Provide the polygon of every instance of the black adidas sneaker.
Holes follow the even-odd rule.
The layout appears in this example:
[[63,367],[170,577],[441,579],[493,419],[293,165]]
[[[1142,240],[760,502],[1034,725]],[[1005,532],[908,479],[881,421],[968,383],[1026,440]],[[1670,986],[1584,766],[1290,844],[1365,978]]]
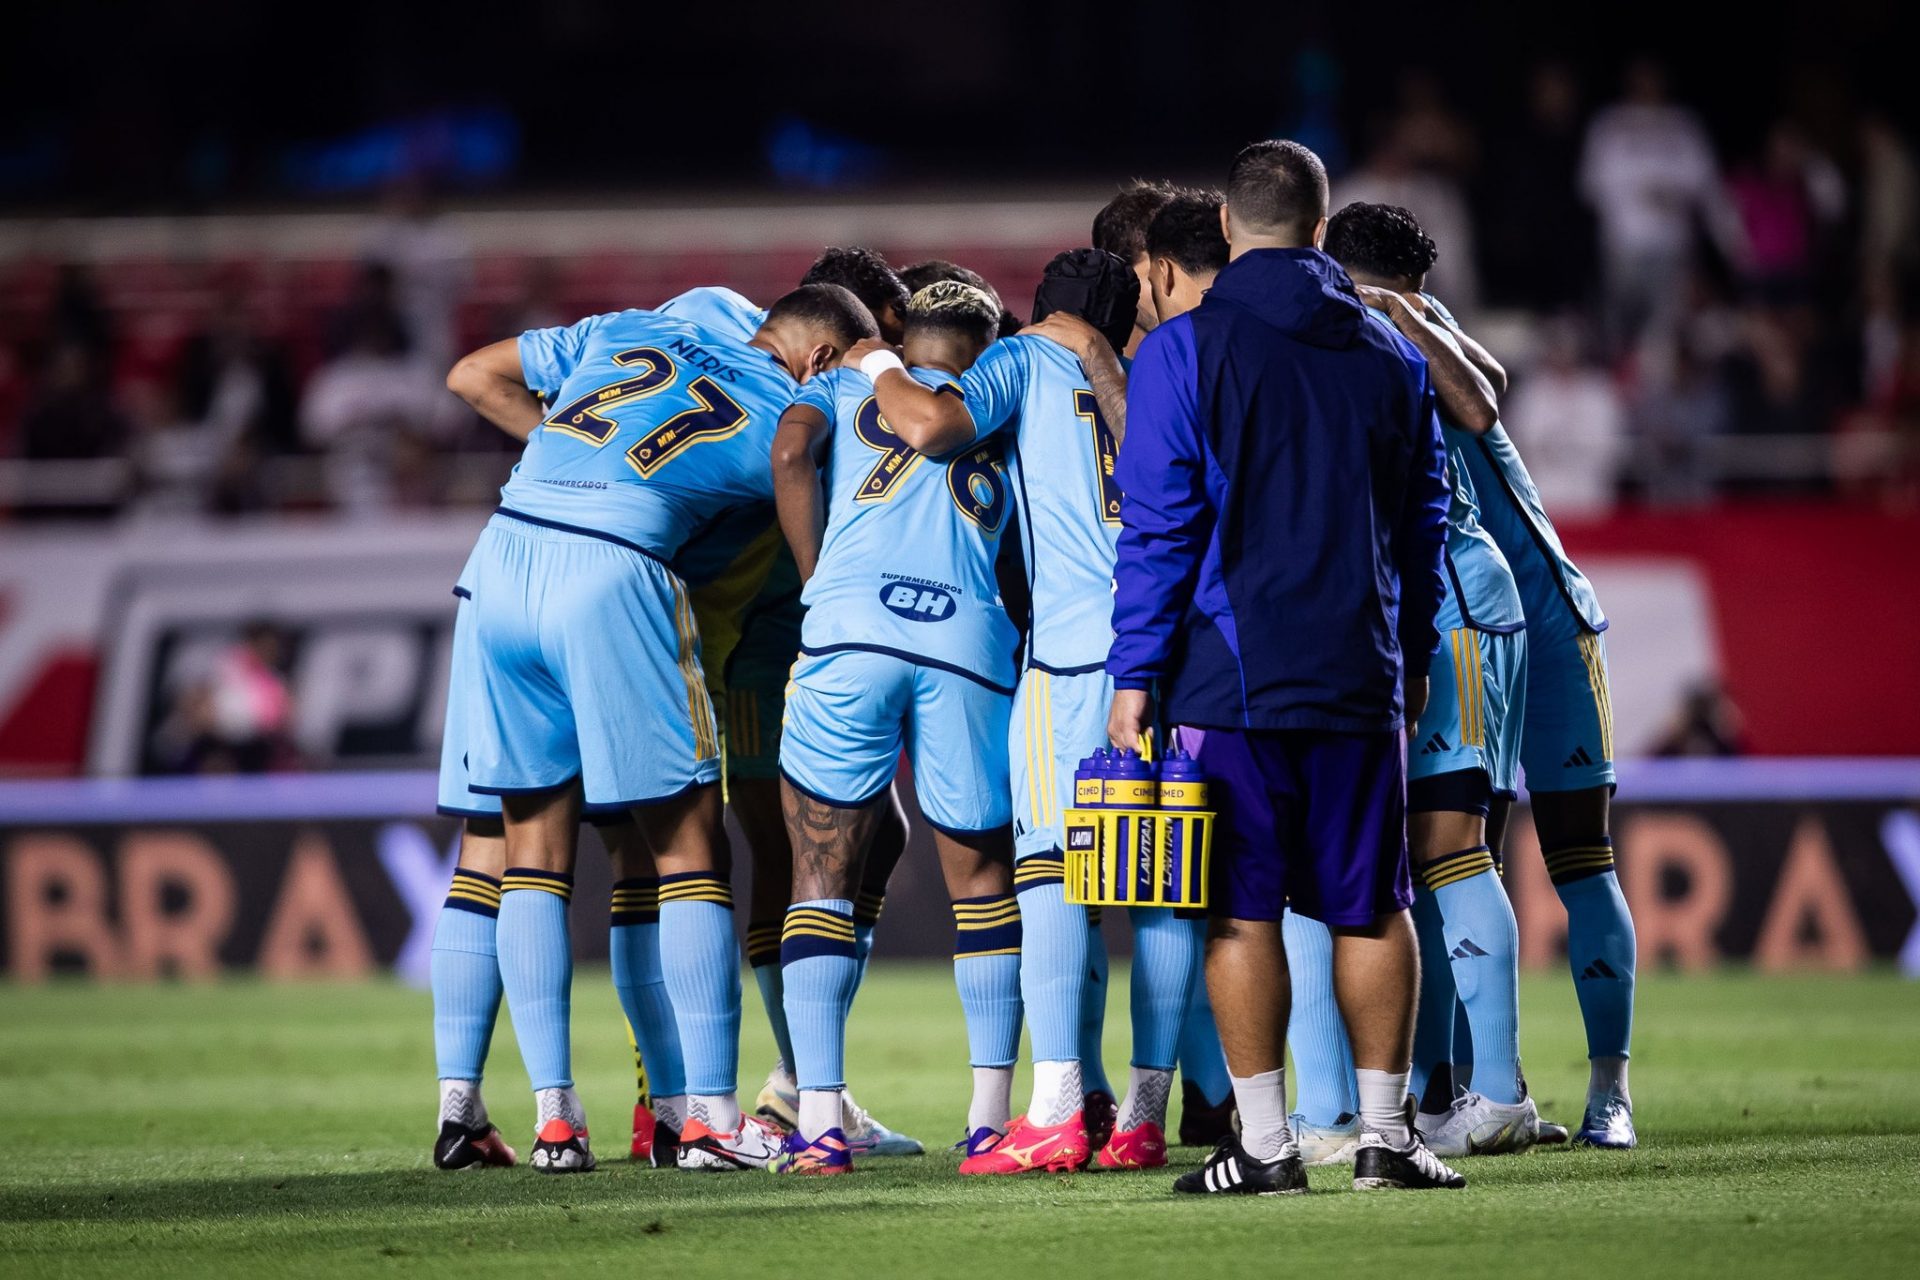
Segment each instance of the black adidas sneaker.
[[504,1141],[495,1127],[490,1124],[470,1128],[454,1120],[444,1120],[433,1150],[434,1165],[443,1170],[458,1170],[479,1164],[508,1167],[516,1163],[516,1153]]
[[1434,1155],[1414,1128],[1412,1146],[1400,1150],[1388,1144],[1384,1136],[1374,1131],[1363,1132],[1355,1159],[1353,1186],[1356,1191],[1376,1190],[1463,1189],[1467,1184],[1465,1178],[1446,1165]]
[[1201,1089],[1192,1080],[1182,1079],[1182,1110],[1178,1133],[1179,1145],[1202,1147],[1212,1146],[1232,1134],[1235,1111],[1235,1101],[1230,1089],[1224,1101],[1217,1105],[1209,1103]]
[[1296,1147],[1289,1145],[1288,1154],[1269,1162],[1259,1161],[1247,1154],[1236,1136],[1230,1135],[1220,1140],[1214,1151],[1201,1168],[1182,1175],[1175,1180],[1173,1189],[1178,1193],[1199,1194],[1248,1194],[1273,1196],[1306,1194],[1309,1190],[1303,1164]]

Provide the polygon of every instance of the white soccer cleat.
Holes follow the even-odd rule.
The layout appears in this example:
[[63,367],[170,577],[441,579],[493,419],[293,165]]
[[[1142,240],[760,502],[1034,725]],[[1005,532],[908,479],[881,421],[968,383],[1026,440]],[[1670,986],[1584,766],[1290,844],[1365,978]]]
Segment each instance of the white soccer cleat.
[[775,1063],[756,1099],[755,1108],[757,1115],[790,1131],[798,1127],[798,1090],[796,1082],[784,1063]]
[[1415,1121],[1424,1141],[1436,1155],[1447,1158],[1481,1155],[1517,1154],[1528,1150],[1539,1141],[1540,1121],[1536,1105],[1529,1096],[1513,1104],[1497,1104],[1471,1090],[1458,1097],[1446,1113],[1440,1115],[1422,1114]]
[[891,1130],[855,1102],[849,1091],[843,1095],[843,1129],[849,1148],[855,1156],[888,1157],[922,1155],[926,1149],[918,1140]]
[[725,1172],[769,1167],[781,1151],[786,1134],[773,1124],[756,1116],[743,1116],[738,1128],[730,1133],[714,1130],[698,1119],[689,1120],[681,1133],[677,1158],[678,1168],[684,1171]]
[[1314,1167],[1353,1164],[1360,1141],[1360,1127],[1357,1117],[1344,1124],[1321,1126],[1308,1124],[1300,1112],[1289,1115],[1289,1128],[1299,1146],[1304,1166]]

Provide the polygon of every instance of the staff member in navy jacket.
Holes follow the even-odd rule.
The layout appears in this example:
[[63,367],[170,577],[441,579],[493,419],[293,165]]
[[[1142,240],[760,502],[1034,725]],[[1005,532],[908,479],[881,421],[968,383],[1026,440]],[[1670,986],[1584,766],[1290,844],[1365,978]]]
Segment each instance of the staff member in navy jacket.
[[1200,730],[1199,756],[1219,802],[1206,973],[1244,1130],[1175,1187],[1194,1192],[1305,1191],[1304,1171],[1287,1125],[1283,1074],[1289,986],[1280,920],[1286,906],[1330,926],[1335,936],[1334,982],[1356,1061],[1363,1136],[1355,1167],[1356,1188],[1464,1186],[1421,1145],[1409,1122],[1407,1088],[1417,972],[1405,830],[1405,730],[1424,704],[1442,580],[1448,493],[1434,394],[1422,356],[1388,327],[1369,323],[1347,274],[1322,251],[1329,187],[1319,158],[1296,142],[1258,142],[1234,159],[1223,217],[1231,258],[1200,305],[1146,337],[1130,374],[1127,438],[1116,469],[1124,494],[1109,669],[1117,688],[1109,729],[1114,745],[1130,747],[1150,720],[1156,686],[1169,723]]

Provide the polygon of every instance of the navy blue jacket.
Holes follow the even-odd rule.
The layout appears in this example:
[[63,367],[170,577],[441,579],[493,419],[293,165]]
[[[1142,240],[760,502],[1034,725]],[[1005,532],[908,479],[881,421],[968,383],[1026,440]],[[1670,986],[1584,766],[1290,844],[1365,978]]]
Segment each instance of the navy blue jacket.
[[1426,674],[1438,640],[1433,621],[1442,595],[1449,490],[1436,403],[1424,359],[1388,325],[1371,323],[1346,273],[1322,251],[1304,249],[1248,251],[1224,268],[1199,308],[1156,329],[1142,344],[1130,375],[1127,430],[1115,472],[1124,492],[1109,670],[1119,688],[1158,687],[1168,722],[1208,727],[1378,732],[1403,727],[1402,676]]

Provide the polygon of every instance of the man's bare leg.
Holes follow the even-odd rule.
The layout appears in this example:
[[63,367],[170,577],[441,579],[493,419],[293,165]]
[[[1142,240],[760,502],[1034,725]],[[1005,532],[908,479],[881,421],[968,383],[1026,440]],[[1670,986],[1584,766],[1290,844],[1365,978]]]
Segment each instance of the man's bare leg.
[[799,1091],[798,1133],[810,1143],[841,1127],[844,1113],[846,1023],[858,977],[853,910],[863,855],[879,817],[879,802],[853,808],[830,805],[798,791],[783,779],[780,793],[793,860],[793,889],[781,936],[784,1002],[794,1056],[793,1067]]
[[1206,981],[1242,1122],[1241,1142],[1248,1155],[1265,1162],[1281,1158],[1291,1150],[1292,1136],[1288,1128],[1284,1073],[1286,1032],[1290,1015],[1291,985],[1281,922],[1214,918],[1210,925],[1206,956]]

